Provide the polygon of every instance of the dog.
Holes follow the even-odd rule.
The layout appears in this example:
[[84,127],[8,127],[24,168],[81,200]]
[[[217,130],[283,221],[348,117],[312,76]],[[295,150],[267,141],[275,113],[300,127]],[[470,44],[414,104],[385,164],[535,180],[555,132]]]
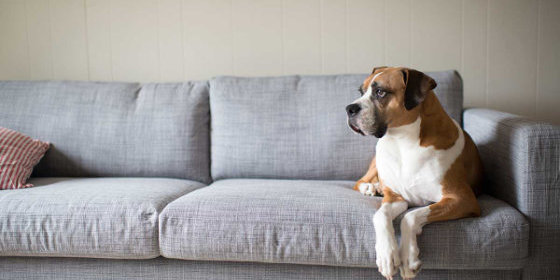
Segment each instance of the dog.
[[[360,135],[377,137],[376,154],[372,161],[366,174],[355,184],[354,189],[364,194],[372,195],[379,193],[383,195],[381,206],[374,215],[373,220],[376,238],[376,264],[380,273],[389,280],[399,270],[403,279],[414,278],[421,269],[422,263],[419,259],[419,250],[417,244],[417,235],[421,233],[423,226],[433,222],[480,216],[480,209],[476,197],[480,192],[480,186],[482,179],[482,166],[477,148],[471,138],[444,110],[433,91],[437,84],[431,77],[417,70],[398,67],[379,67],[374,69],[359,88],[362,96],[346,107],[349,128]],[[392,221],[400,214],[406,211],[409,206],[420,207],[405,214],[401,222],[401,243],[399,248],[394,232]]]

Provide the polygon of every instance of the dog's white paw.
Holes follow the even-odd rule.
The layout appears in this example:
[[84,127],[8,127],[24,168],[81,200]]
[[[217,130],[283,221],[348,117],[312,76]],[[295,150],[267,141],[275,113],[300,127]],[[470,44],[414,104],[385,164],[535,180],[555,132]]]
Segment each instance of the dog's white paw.
[[400,268],[400,274],[403,279],[411,279],[417,276],[420,271],[422,266],[422,262],[418,259],[418,248],[401,248],[401,253],[400,251],[401,256],[402,264]]
[[422,207],[407,213],[401,221],[401,241],[400,256],[402,261],[402,265],[400,268],[401,277],[404,279],[410,279],[415,277],[421,271],[422,263],[419,258],[419,249],[417,243],[417,235],[421,233],[423,224],[427,223],[427,218],[430,212],[429,207]]
[[362,183],[358,186],[360,193],[362,193],[364,195],[369,195],[369,192],[370,194],[373,187],[371,183]]
[[373,184],[371,183],[362,183],[358,186],[360,193],[362,193],[364,195],[373,196],[376,194],[376,190],[378,185],[378,183]]
[[376,262],[379,272],[387,279],[392,279],[393,275],[397,273],[399,266],[400,268],[401,262],[399,256],[398,245],[397,247],[396,241],[393,240],[393,242],[389,242],[389,244],[385,244],[376,246]]

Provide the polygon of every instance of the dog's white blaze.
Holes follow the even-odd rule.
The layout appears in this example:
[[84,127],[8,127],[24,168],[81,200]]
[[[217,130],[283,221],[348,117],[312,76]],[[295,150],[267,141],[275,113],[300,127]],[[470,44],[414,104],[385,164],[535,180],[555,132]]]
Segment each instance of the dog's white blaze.
[[418,257],[419,255],[419,250],[417,244],[417,235],[421,233],[423,226],[427,223],[430,212],[429,206],[425,206],[409,212],[405,215],[401,221],[401,243],[400,256],[402,264],[401,269],[401,276],[404,278],[412,278],[416,276],[422,264]]
[[360,101],[365,101],[369,100],[371,95],[372,95],[372,86],[376,78],[384,72],[382,71],[375,75],[374,76],[370,82],[366,91],[360,98],[356,99],[353,103],[358,103],[362,104],[364,103]]
[[376,263],[379,271],[384,277],[388,278],[395,274],[400,265],[399,250],[395,236],[392,222],[396,217],[407,209],[407,203],[403,201],[397,201],[399,202],[387,203],[383,203],[381,207],[376,212],[373,219],[376,236],[376,242],[375,246],[376,252]]
[[425,147],[420,146],[420,127],[421,119],[419,116],[416,121],[410,124],[388,129],[386,135],[379,140],[376,147],[376,159],[379,177],[385,186],[389,187],[394,192],[401,195],[412,206],[425,206],[432,202],[440,201],[442,197],[442,191],[441,180],[452,164],[461,153],[464,146],[464,135],[459,125],[454,121],[458,131],[458,137],[453,146],[444,150],[435,149],[433,146]]

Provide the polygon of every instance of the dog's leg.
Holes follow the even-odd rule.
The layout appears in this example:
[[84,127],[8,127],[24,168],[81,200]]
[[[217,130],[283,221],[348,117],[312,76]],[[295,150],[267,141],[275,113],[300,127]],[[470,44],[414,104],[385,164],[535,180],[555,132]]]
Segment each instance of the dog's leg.
[[363,195],[370,195],[383,194],[379,183],[378,174],[375,157],[374,157],[371,162],[367,172],[364,176],[357,181],[352,189],[360,191]]
[[395,236],[392,222],[396,217],[407,209],[408,205],[401,196],[394,193],[388,188],[383,188],[384,197],[381,206],[375,214],[373,219],[376,236],[376,242],[375,246],[376,252],[376,263],[379,271],[385,278],[392,279],[392,277],[397,271],[400,265],[399,250]]
[[401,240],[400,257],[403,265],[400,268],[401,278],[406,279],[414,278],[421,269],[422,263],[418,258],[419,252],[417,244],[417,235],[421,233],[423,226],[429,223],[440,221],[450,220],[479,215],[480,211],[474,195],[465,199],[456,197],[462,197],[454,195],[445,197],[440,201],[432,205],[416,209],[406,214],[401,221]]
[[422,263],[418,258],[419,252],[417,244],[417,235],[421,233],[423,227],[427,222],[430,211],[429,206],[422,207],[409,212],[405,215],[401,221],[401,241],[400,256],[402,261],[402,265],[400,268],[401,277],[404,279],[414,278],[421,269]]

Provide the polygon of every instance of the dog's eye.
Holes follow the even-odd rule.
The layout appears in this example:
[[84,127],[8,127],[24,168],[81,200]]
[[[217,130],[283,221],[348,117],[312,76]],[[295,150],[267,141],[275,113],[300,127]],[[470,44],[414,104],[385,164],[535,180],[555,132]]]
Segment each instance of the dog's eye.
[[386,93],[386,92],[381,89],[382,88],[377,88],[376,91],[375,90],[377,96],[380,97],[384,97]]

